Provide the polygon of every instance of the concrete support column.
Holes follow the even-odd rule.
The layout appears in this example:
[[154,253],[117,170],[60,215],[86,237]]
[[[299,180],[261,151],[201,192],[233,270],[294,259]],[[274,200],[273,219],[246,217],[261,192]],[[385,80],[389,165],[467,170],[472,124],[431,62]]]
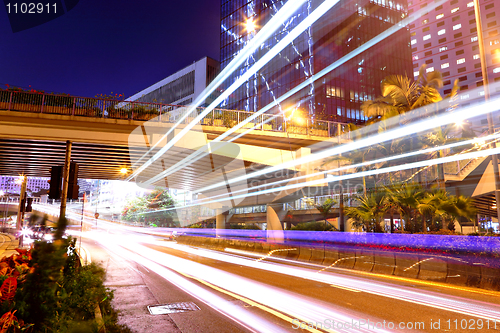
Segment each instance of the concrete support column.
[[224,229],[225,229],[226,219],[226,215],[222,212],[224,212],[222,208],[218,208],[220,209],[217,209],[216,222],[216,235],[220,237],[222,233],[218,231]]
[[282,208],[282,204],[276,205],[272,205],[268,204],[267,207],[266,213],[267,231],[267,235],[268,241],[277,242],[283,242],[284,238],[284,234],[282,225],[281,220],[283,220],[286,213]]

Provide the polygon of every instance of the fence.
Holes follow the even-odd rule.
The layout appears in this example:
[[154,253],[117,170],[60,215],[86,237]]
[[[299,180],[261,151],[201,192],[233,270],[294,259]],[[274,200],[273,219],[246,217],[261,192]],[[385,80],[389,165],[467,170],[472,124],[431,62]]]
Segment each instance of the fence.
[[[190,107],[168,104],[140,102],[92,98],[77,97],[68,95],[59,95],[14,90],[0,90],[0,110],[66,115],[86,117],[120,119],[147,121],[153,119],[166,123],[177,123],[185,114]],[[279,114],[261,114],[243,126],[244,129],[252,128],[263,131],[285,132],[291,134],[298,134],[325,137],[333,137],[350,131],[347,123],[305,119],[300,125]],[[246,111],[219,109],[214,109],[200,120],[201,125],[230,128],[255,114]],[[206,109],[198,106],[181,123],[186,124],[190,122]]]

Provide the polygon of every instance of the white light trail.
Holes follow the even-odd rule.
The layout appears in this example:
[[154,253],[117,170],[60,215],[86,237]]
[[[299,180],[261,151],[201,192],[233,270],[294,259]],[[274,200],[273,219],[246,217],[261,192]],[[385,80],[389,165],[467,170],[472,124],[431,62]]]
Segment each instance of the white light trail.
[[[175,137],[170,140],[149,160],[136,170],[131,177],[135,177],[137,175],[159,158],[186,134],[211,111],[240,86],[245,83],[248,79],[266,64],[298,36],[336,4],[340,0],[326,0],[318,7],[288,34],[276,45],[270,50],[240,77],[226,90],[220,95],[201,113],[195,117],[193,121],[184,127]],[[144,182],[146,184],[152,184],[164,178],[166,173],[164,171]],[[164,139],[173,129],[172,127],[168,133],[163,136]]]
[[164,242],[154,242],[154,244],[179,250],[184,252],[211,259],[229,263],[239,266],[243,266],[305,279],[346,288],[358,290],[376,295],[409,302],[422,305],[489,320],[500,320],[500,308],[498,304],[494,304],[472,300],[465,300],[459,297],[441,294],[435,292],[419,290],[412,288],[408,288],[365,278],[341,275],[342,274],[322,274],[314,270],[287,265],[282,264],[272,263],[223,254],[218,252],[192,248],[191,247],[174,244],[167,244]]
[[[498,110],[500,98],[494,98],[480,105],[471,106],[456,110],[452,113],[445,114],[430,118],[427,118],[405,126],[390,130],[346,144],[332,148],[310,155],[287,162],[242,176],[229,179],[228,184],[244,181],[249,178],[255,177],[287,168],[290,169],[298,165],[304,164],[332,156],[336,156],[345,153],[395,139],[404,137],[459,121],[491,113]],[[225,183],[218,183],[196,190],[199,192],[204,192],[225,185]],[[422,110],[418,109],[411,113],[418,113]]]
[[[249,189],[231,191],[232,195],[242,192],[246,192],[249,190],[256,190],[256,189],[268,187],[292,181],[296,181],[307,178],[311,178],[331,173],[358,168],[385,162],[406,158],[408,157],[426,154],[437,151],[462,146],[462,145],[473,144],[477,142],[477,138],[466,140],[445,145],[425,149],[398,155],[388,157],[345,166],[338,168],[331,169],[283,180],[267,183],[253,187]],[[500,133],[481,137],[482,140],[487,141],[500,138]],[[220,195],[212,196],[204,199],[197,203],[203,204],[205,200],[209,200],[224,196],[227,194],[222,194]]]
[[[180,277],[169,269],[200,279],[218,287],[276,310],[290,317],[306,322],[323,322],[326,318],[340,322],[352,322],[368,316],[357,313],[348,312],[344,309],[284,290],[280,288],[273,287],[214,268],[174,256],[159,252],[140,245],[131,240],[124,243],[123,239],[112,240],[110,236],[100,239],[101,244],[124,257],[135,261],[175,284],[185,291],[202,300],[211,306],[222,311],[233,319],[261,332],[274,332],[271,324],[245,311],[240,306],[237,312],[236,306],[226,301],[225,309],[213,294]],[[379,328],[366,329],[362,327],[353,329],[324,329],[328,332],[389,332]],[[121,246],[129,251],[125,252],[118,247]],[[373,323],[381,320],[370,318]]]
[[[166,139],[171,132],[182,122],[218,88],[239,66],[245,62],[248,57],[256,51],[258,47],[268,39],[274,32],[280,28],[283,23],[299,9],[306,0],[298,0],[294,1],[288,1],[255,36],[235,58],[222,71],[213,81],[200,95],[193,103],[186,112],[153,147],[138,160],[137,163],[148,156],[151,151],[161,142]],[[199,116],[189,124],[177,135],[171,141],[172,145],[176,142],[190,130],[197,122],[217,106],[221,101],[219,97],[218,99],[209,105],[204,111],[201,118]],[[163,147],[161,151],[157,153],[131,174],[126,180],[130,180],[134,178],[161,156],[168,148]],[[235,90],[238,88],[233,83],[229,89]]]

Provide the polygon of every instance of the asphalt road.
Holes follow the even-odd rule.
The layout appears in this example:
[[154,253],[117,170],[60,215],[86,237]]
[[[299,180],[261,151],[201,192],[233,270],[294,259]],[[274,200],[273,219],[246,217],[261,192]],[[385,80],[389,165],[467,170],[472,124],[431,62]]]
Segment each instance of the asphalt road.
[[[115,306],[122,311],[122,321],[138,332],[242,332],[246,331],[263,332],[324,332],[493,332],[500,331],[500,293],[452,286],[444,286],[423,281],[379,276],[367,273],[331,268],[324,270],[318,266],[271,259],[259,260],[253,256],[199,249],[177,244],[159,237],[139,235],[111,226],[105,230],[84,233],[82,245],[91,255],[93,261],[98,261],[106,267],[108,274],[107,285],[116,290]],[[165,304],[176,302],[194,302],[201,310],[170,314],[150,315],[146,305]]]

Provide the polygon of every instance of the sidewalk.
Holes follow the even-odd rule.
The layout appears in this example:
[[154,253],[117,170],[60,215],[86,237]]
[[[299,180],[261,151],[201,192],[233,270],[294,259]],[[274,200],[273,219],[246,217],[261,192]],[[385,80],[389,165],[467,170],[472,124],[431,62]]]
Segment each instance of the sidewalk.
[[[16,248],[19,248],[19,239],[17,239],[12,235],[4,233],[0,233],[0,235],[4,240],[4,241],[0,246],[0,258],[7,257],[8,257],[14,254],[17,254]],[[30,247],[25,245],[23,248],[28,248]]]

